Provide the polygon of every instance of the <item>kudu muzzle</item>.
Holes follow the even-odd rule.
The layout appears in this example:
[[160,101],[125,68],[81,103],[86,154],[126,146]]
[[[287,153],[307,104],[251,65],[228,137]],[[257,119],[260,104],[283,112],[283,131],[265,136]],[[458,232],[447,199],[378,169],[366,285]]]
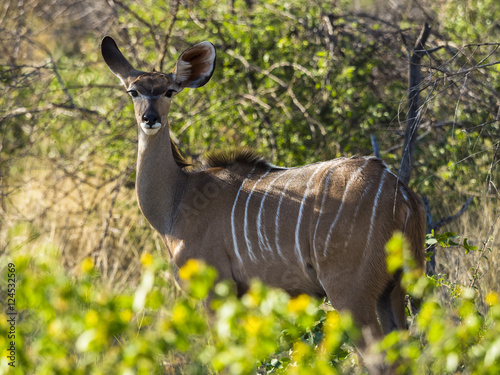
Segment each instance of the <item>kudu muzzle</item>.
[[145,133],[149,135],[154,134],[161,128],[161,117],[157,111],[152,103],[150,103],[141,117],[141,121],[140,125],[142,129]]

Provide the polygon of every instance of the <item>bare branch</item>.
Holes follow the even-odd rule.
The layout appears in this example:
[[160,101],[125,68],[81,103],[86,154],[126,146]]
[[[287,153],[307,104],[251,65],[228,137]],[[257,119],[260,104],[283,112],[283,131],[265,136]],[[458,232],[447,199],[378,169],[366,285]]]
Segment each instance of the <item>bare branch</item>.
[[430,69],[438,71],[450,77],[452,76],[463,75],[467,74],[473,71],[481,69],[487,67],[494,66],[500,64],[500,60],[491,63],[476,65],[470,68],[465,69],[457,71],[458,72],[452,72],[448,70],[439,67],[429,66]]
[[169,41],[171,37],[175,23],[176,22],[179,9],[180,0],[176,0],[174,5],[173,12],[172,20],[171,21],[168,29],[165,35],[165,37],[162,46],[159,61],[159,72],[163,71],[165,56],[166,58],[166,54],[168,47]]
[[381,158],[380,149],[379,145],[374,134],[371,134],[370,137],[372,145],[374,156],[378,158]]
[[410,58],[409,83],[409,103],[408,120],[405,135],[402,160],[399,172],[399,178],[403,183],[408,184],[410,180],[411,173],[413,168],[413,163],[415,144],[420,118],[420,83],[421,79],[420,64],[421,59],[425,55],[424,46],[430,34],[431,29],[429,24],[425,23],[418,38]]
[[468,198],[459,211],[453,215],[449,216],[445,218],[442,218],[439,220],[434,224],[432,229],[437,230],[438,230],[443,226],[452,222],[459,218],[462,214],[463,215],[468,208],[474,197],[473,196]]

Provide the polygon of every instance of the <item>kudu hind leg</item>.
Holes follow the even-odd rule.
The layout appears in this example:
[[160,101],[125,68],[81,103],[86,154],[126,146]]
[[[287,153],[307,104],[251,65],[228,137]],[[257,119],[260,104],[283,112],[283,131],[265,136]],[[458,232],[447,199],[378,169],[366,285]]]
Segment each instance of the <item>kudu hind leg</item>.
[[383,333],[377,317],[377,297],[378,293],[368,289],[367,284],[359,285],[352,285],[353,278],[347,279],[338,278],[329,282],[326,280],[322,279],[322,283],[328,298],[335,309],[339,311],[348,311],[361,331],[361,335],[356,339],[353,337],[355,345],[360,357],[360,361],[367,369],[370,375],[392,375],[394,372],[384,364],[384,356],[373,352],[371,345],[383,338]]
[[366,339],[371,340],[377,340],[383,337],[382,331],[379,323],[377,319],[376,308],[376,298],[369,293],[364,293],[362,287],[356,287],[348,283],[344,284],[338,280],[334,280],[326,280],[322,281],[326,294],[332,305],[337,311],[346,311],[350,313],[354,321],[361,330],[364,336],[355,344],[362,353],[369,343]]
[[405,296],[405,292],[400,284],[400,277],[397,277],[395,280],[391,281],[377,299],[377,314],[384,334],[387,334],[396,329],[406,329]]
[[402,330],[407,328],[407,323],[405,307],[405,302],[406,292],[401,285],[399,280],[391,293],[391,304],[393,312],[395,316],[397,328]]

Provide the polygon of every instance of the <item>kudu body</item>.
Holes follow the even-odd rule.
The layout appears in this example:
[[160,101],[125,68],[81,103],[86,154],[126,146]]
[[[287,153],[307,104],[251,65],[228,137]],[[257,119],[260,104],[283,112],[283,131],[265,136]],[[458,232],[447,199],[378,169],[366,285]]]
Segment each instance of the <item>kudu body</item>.
[[395,231],[403,231],[411,246],[413,256],[421,268],[424,263],[423,245],[425,220],[421,200],[397,179],[378,158],[343,158],[290,169],[274,167],[246,150],[232,155],[214,154],[208,156],[209,166],[199,170],[187,170],[180,154],[171,141],[167,116],[172,96],[187,87],[201,87],[211,78],[215,65],[215,47],[206,41],[183,51],[172,74],[138,72],[126,60],[110,36],[102,40],[102,55],[113,73],[119,77],[133,98],[139,133],[136,186],[139,205],[144,215],[161,236],[172,254],[175,264],[180,267],[190,258],[202,259],[217,269],[221,278],[234,280],[240,293],[244,292],[252,278],[258,278],[269,285],[282,288],[292,295],[303,293],[316,296],[327,296],[335,308],[349,310],[359,325],[370,328],[373,335],[380,338],[382,331],[377,319],[377,313],[384,332],[405,327],[404,292],[399,284],[400,272],[394,277],[387,272],[385,245]]

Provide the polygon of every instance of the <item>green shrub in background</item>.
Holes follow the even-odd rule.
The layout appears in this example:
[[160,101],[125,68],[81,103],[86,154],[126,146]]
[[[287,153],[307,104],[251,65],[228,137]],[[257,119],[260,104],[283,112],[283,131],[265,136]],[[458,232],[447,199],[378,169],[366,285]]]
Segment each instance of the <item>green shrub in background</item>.
[[[137,290],[120,293],[105,290],[90,258],[82,262],[79,277],[70,278],[57,263],[57,251],[49,255],[34,257],[20,256],[9,261],[17,266],[16,308],[18,312],[16,330],[16,368],[8,366],[7,315],[0,315],[0,373],[12,374],[103,374],[222,373],[235,374],[269,373],[311,374],[363,373],[349,337],[354,338],[359,334],[348,315],[340,315],[311,297],[303,295],[291,299],[286,293],[255,283],[242,299],[237,298],[231,284],[224,282],[214,284],[217,272],[197,260],[190,261],[178,273],[187,291],[172,302],[164,292],[172,281],[166,261],[147,254],[142,257],[142,278]],[[475,289],[461,288],[450,307],[440,305],[436,291],[442,287],[439,283],[416,272],[408,272],[405,280],[411,296],[422,300],[420,311],[408,331],[393,332],[375,347],[382,351],[388,364],[392,363],[405,373],[432,373],[498,374],[500,370],[500,296],[492,292],[485,298],[489,306],[485,314],[480,314],[475,304],[477,296]],[[395,236],[388,247],[391,259],[405,253],[402,236]],[[210,292],[211,314],[206,312],[201,301],[206,299]],[[1,270],[2,280],[6,279],[7,268]]]

